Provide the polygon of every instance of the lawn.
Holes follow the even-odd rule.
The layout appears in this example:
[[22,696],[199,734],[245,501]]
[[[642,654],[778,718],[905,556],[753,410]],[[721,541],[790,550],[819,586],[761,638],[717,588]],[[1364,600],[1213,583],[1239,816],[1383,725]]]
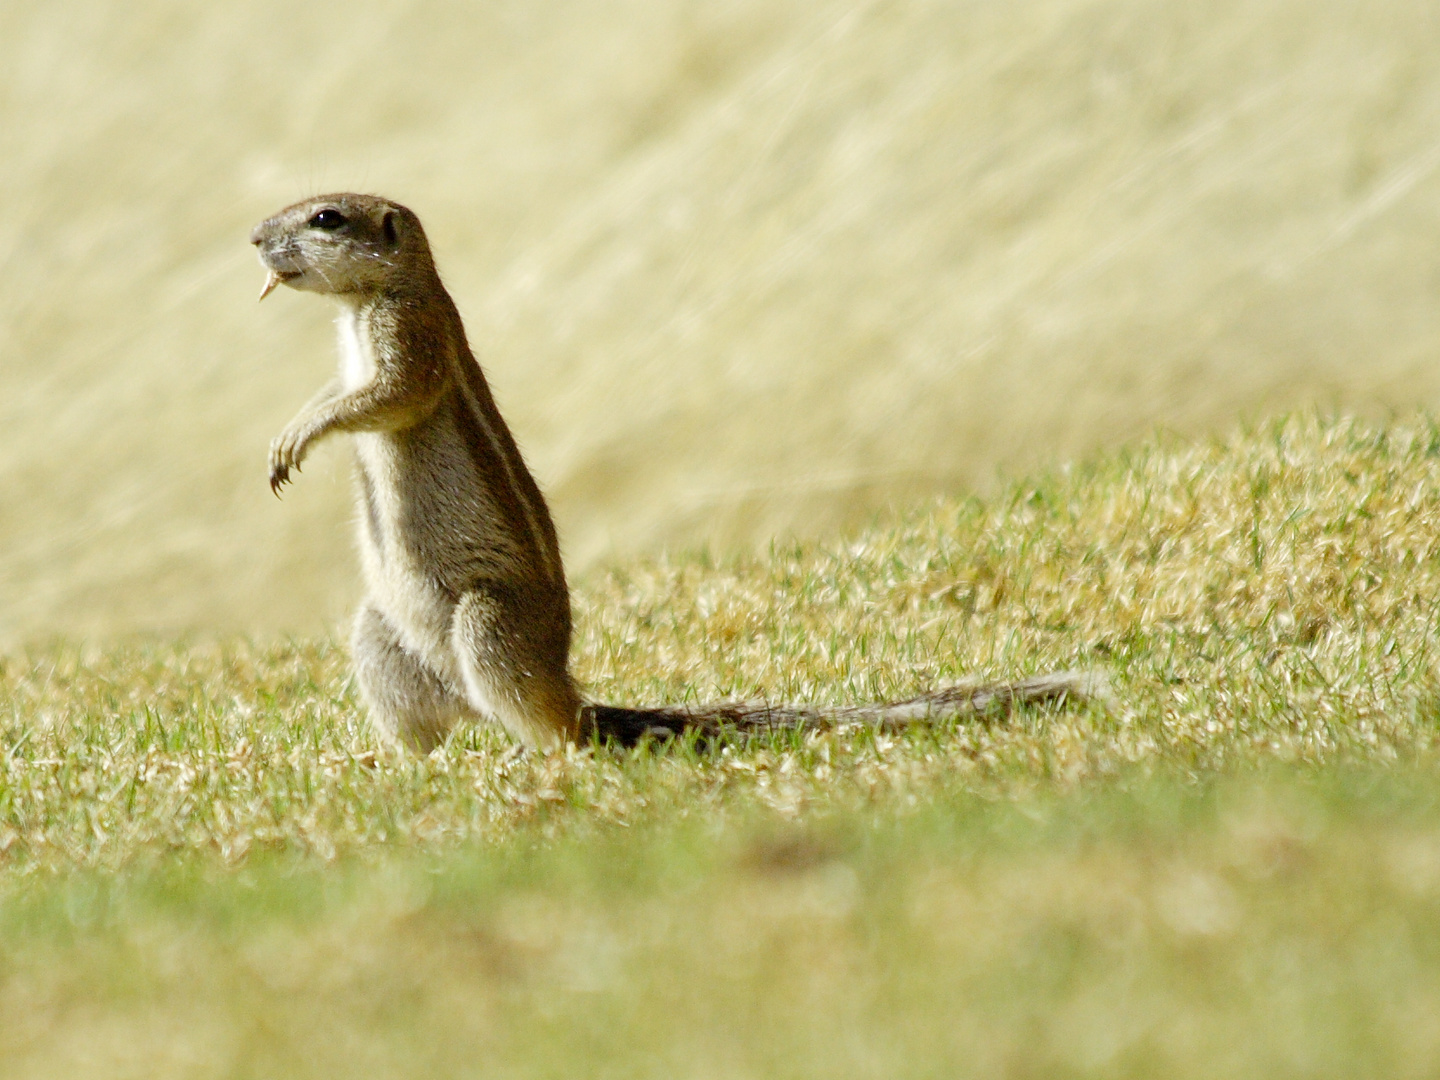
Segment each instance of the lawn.
[[1299,415],[1204,444],[1155,438],[1124,453],[1016,482],[994,499],[946,501],[896,514],[837,544],[780,546],[753,558],[686,555],[620,565],[578,583],[576,669],[599,700],[644,703],[732,696],[842,703],[908,695],[941,682],[1082,667],[1105,675],[1111,698],[899,733],[852,729],[622,751],[592,745],[554,756],[519,753],[492,729],[467,729],[426,759],[377,748],[358,714],[341,647],[330,641],[136,641],[102,648],[58,643],[6,655],[0,673],[0,1056],[6,1076],[1332,1076],[1430,1076],[1440,1067],[1440,786],[1436,784],[1440,427]]

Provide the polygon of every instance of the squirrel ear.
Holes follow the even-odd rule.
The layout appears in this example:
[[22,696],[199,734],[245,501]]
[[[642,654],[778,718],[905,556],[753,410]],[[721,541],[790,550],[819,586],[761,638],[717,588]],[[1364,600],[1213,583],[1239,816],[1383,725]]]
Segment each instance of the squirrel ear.
[[382,226],[383,234],[387,243],[392,247],[398,246],[398,236],[396,224],[396,213],[392,210],[387,210],[383,217]]

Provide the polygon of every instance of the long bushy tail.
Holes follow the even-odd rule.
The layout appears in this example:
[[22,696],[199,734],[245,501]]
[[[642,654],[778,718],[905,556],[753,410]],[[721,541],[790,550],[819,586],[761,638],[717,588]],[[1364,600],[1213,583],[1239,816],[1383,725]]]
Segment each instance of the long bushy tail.
[[1108,683],[1100,673],[1091,671],[1060,671],[1007,683],[953,685],[899,702],[855,706],[777,705],[754,701],[634,708],[586,703],[580,713],[584,734],[628,746],[648,737],[670,737],[693,731],[708,738],[731,733],[744,734],[865,724],[891,730],[948,719],[992,716],[1010,711],[1014,706],[1055,701],[1089,702],[1109,700]]

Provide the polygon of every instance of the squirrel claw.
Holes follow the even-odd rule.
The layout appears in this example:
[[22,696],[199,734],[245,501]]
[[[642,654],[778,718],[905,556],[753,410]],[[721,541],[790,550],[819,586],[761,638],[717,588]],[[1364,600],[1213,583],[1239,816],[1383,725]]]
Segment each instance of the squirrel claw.
[[279,497],[282,486],[292,481],[292,470],[296,472],[300,471],[300,459],[303,454],[303,443],[287,430],[272,441],[269,457],[269,480],[272,491]]

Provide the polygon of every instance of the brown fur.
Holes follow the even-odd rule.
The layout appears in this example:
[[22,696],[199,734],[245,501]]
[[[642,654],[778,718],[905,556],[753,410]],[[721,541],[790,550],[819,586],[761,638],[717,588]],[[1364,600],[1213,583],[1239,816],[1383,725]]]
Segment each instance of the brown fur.
[[333,296],[340,304],[341,374],[306,405],[270,446],[270,484],[277,495],[317,440],[336,431],[355,435],[359,462],[359,541],[368,593],[352,631],[352,664],[373,724],[382,736],[422,751],[436,746],[461,718],[493,717],[525,745],[553,748],[592,735],[628,742],[683,730],[764,729],[852,720],[891,725],[986,711],[994,705],[1097,693],[1093,678],[1068,672],[1004,686],[950,688],[907,702],[842,710],[726,703],[696,708],[631,709],[583,703],[567,668],[572,619],[556,533],[546,505],[494,403],[453,302],[441,283],[422,226],[410,209],[368,194],[331,194],[298,202],[258,225],[251,237],[269,274],[261,299],[278,284]]

